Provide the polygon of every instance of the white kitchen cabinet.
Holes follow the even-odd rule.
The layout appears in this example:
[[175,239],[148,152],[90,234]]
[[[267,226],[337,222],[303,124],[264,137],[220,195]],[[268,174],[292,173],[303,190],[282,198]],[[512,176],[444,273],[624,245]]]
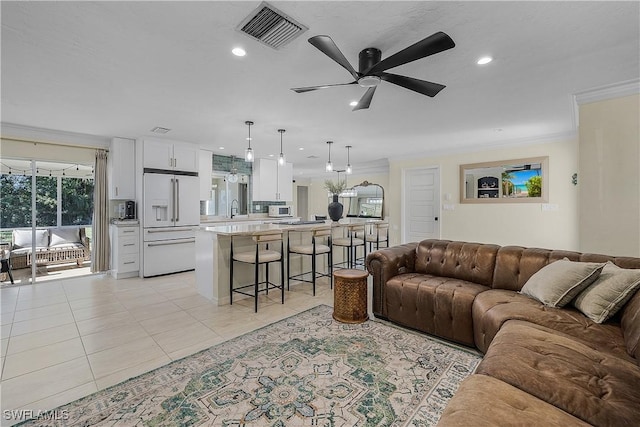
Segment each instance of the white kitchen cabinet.
[[193,172],[199,172],[199,147],[195,144],[167,140],[147,139],[143,139],[143,164],[144,168]]
[[212,198],[212,192],[211,194],[212,186],[212,159],[213,152],[206,150],[200,150],[199,161],[200,166],[199,169],[199,177],[200,183],[199,200],[208,200]]
[[293,201],[293,164],[286,162],[285,165],[278,167],[278,201]]
[[111,250],[111,276],[117,279],[132,277],[138,277],[140,268],[140,239],[139,232],[140,228],[138,223],[132,224],[114,224],[110,225]]
[[289,201],[293,200],[293,164],[287,163],[283,166],[278,166],[277,160],[265,159],[255,159],[253,167],[253,201]]
[[120,138],[113,138],[110,145],[108,160],[109,199],[135,200],[135,140]]

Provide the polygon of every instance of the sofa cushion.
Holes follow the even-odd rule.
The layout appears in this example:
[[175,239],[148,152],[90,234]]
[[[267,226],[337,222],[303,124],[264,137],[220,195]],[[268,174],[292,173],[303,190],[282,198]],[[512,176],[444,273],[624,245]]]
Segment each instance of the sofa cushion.
[[639,366],[640,364],[640,291],[636,291],[634,295],[621,311],[621,320],[620,324],[628,354],[634,357]]
[[396,276],[388,280],[386,288],[386,312],[389,320],[425,332],[470,346],[474,346],[472,316],[472,304],[476,296],[490,288],[478,284],[452,278],[435,276],[427,274],[405,273]]
[[463,242],[454,242],[443,240],[437,240],[429,239],[419,243],[416,251],[415,272],[453,278],[475,283],[486,286],[491,286],[497,253],[499,246],[495,245]]
[[575,426],[589,426],[589,424],[507,383],[486,375],[471,375],[462,381],[458,389],[447,405],[437,425],[439,427],[464,427],[481,425],[498,427],[513,426],[539,426],[537,425],[564,427]]
[[603,263],[595,263],[573,262],[566,258],[561,260],[550,263],[532,275],[522,288],[521,292],[534,298],[551,307],[562,307],[567,304],[583,290],[596,280],[600,274],[605,264]]
[[55,228],[48,230],[50,231],[51,239],[50,246],[56,246],[68,244],[79,243],[81,244],[80,229],[76,227],[74,228]]
[[572,304],[588,317],[597,323],[601,323],[607,320],[617,312],[634,294],[640,286],[640,269],[622,269],[611,262],[607,262],[598,279],[589,286],[578,295]]
[[601,349],[613,355],[632,361],[627,349],[620,325],[613,323],[598,324],[589,319],[576,309],[571,307],[566,307],[561,309],[548,307],[536,300],[513,291],[493,289],[478,295],[474,301],[473,308],[473,320],[475,343],[481,351],[486,352],[495,336],[508,320],[525,320],[560,332],[579,340],[595,349]]
[[[32,248],[32,230],[26,230],[14,229],[12,235],[13,247],[17,249],[22,248]],[[35,246],[38,248],[43,248],[49,246],[49,235],[48,230],[44,229],[36,229],[35,242]]]
[[613,426],[636,425],[640,417],[640,371],[634,363],[594,349],[564,335],[558,334],[549,328],[539,327],[531,327],[527,321],[509,321],[499,331],[477,369],[476,373],[488,375],[506,382],[579,418],[586,422],[599,426]]

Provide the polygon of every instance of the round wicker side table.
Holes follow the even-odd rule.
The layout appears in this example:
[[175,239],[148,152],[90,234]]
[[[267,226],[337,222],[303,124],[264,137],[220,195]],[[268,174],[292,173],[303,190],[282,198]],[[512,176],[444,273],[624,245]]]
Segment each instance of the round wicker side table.
[[368,273],[367,271],[351,269],[341,269],[334,272],[334,305],[333,318],[338,321],[344,323],[361,323],[368,320],[367,301],[367,281]]

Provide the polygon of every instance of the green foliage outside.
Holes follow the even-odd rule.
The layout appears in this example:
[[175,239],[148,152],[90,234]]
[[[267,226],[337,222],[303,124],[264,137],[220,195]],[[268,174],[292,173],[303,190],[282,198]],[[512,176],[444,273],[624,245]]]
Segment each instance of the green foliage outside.
[[528,197],[541,197],[542,187],[542,176],[532,176],[526,183],[528,193]]
[[514,185],[512,181],[514,179],[514,175],[512,173],[508,172],[502,172],[502,187],[503,195],[507,196],[511,196],[514,192]]
[[[0,178],[0,228],[4,229],[28,227],[32,225],[31,210],[31,176],[2,174]],[[93,180],[84,178],[61,178],[62,219],[61,225],[91,225],[93,209]],[[36,180],[36,227],[48,227],[57,226],[57,211],[58,177],[42,177],[38,176]],[[1,239],[5,240],[4,233]]]

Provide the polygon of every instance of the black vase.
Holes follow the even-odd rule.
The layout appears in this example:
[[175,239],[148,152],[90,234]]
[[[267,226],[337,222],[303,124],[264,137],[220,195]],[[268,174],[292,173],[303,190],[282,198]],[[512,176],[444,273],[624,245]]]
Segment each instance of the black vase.
[[333,197],[333,201],[328,205],[328,214],[330,218],[334,221],[338,221],[342,217],[343,209],[343,205],[339,202],[338,201],[338,195],[334,193]]

